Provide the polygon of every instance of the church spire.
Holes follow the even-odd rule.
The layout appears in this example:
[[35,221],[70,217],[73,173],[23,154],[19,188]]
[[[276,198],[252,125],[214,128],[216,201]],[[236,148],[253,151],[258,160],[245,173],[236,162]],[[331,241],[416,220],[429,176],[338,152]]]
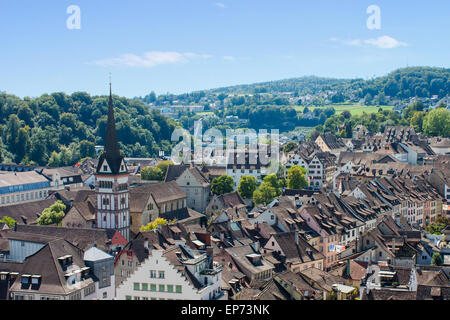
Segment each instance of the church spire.
[[112,173],[119,173],[121,163],[123,158],[120,153],[119,145],[117,135],[114,113],[113,101],[112,92],[112,85],[110,81],[110,90],[108,111],[108,115],[106,133],[104,151],[102,158],[106,158],[107,161],[111,169]]

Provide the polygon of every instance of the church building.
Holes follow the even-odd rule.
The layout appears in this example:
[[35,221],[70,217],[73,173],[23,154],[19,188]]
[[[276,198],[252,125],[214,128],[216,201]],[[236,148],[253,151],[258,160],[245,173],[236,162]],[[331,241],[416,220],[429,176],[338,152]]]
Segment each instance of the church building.
[[104,151],[100,156],[95,176],[96,180],[96,192],[97,204],[95,217],[96,221],[96,227],[102,229],[113,229],[118,230],[128,241],[130,238],[130,222],[129,203],[130,199],[129,192],[129,185],[128,181],[129,177],[127,166],[120,152],[117,136],[113,105],[112,90],[110,83],[110,92],[107,124]]

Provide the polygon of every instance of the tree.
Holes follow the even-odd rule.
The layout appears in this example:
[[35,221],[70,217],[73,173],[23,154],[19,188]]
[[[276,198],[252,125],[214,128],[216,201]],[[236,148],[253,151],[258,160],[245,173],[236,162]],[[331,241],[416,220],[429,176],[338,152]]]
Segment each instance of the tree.
[[280,182],[276,174],[270,174],[263,179],[263,182],[265,182],[271,185],[274,189],[276,193],[276,196],[278,196],[282,194],[281,186]]
[[262,204],[266,205],[273,201],[277,196],[277,193],[275,188],[268,182],[263,182],[259,188],[259,189],[254,191],[253,196],[253,201],[257,204]]
[[413,128],[414,126],[415,131],[419,133],[423,131],[423,121],[426,115],[426,113],[422,111],[416,111],[411,118],[410,124]]
[[429,225],[428,224],[427,231],[428,233],[436,235],[441,235],[444,229],[448,226],[450,226],[450,219],[444,216],[440,216],[434,222]]
[[29,138],[27,130],[24,128],[20,128],[18,132],[18,134],[16,143],[15,162],[20,163],[25,156],[29,148],[30,139]]
[[441,109],[436,109],[429,112],[426,116],[423,121],[423,130],[426,135],[433,136],[437,136],[450,137],[450,111],[445,109],[439,108]]
[[227,175],[221,175],[223,176],[213,179],[213,180],[211,184],[211,189],[214,194],[219,195],[220,195],[232,192],[234,189],[234,182],[233,178]]
[[162,181],[164,177],[163,174],[162,170],[156,167],[155,168],[151,167],[146,167],[141,170],[141,178],[142,180],[157,181]]
[[169,166],[173,165],[175,164],[171,161],[165,160],[167,161],[162,161],[157,164],[156,167],[161,170],[162,174],[162,179],[160,180],[163,180],[165,176]]
[[288,174],[287,183],[289,189],[294,189],[296,190],[301,189],[308,185],[308,183],[305,177],[308,171],[304,168],[299,166],[293,166],[288,170]]
[[52,205],[48,208],[44,209],[41,215],[37,221],[39,226],[40,225],[52,225],[54,224],[59,225],[64,217],[65,213],[66,207],[62,201],[57,201]]
[[443,262],[443,260],[441,254],[437,252],[435,252],[432,257],[432,262],[431,262],[433,266],[442,266]]
[[253,196],[253,194],[257,187],[257,181],[255,177],[251,176],[242,176],[240,180],[240,181],[238,189],[239,194],[245,199],[251,199]]
[[350,119],[352,115],[350,111],[346,110],[344,110],[341,114],[344,118],[345,119]]
[[288,143],[283,147],[283,151],[287,153],[291,152],[293,150],[298,146],[295,142],[292,141]]
[[20,122],[16,114],[11,114],[8,121],[6,125],[6,130],[5,134],[6,138],[6,143],[9,149],[12,153],[15,153],[17,149],[17,139],[19,134]]
[[3,219],[0,219],[0,223],[5,223],[9,228],[13,228],[15,226],[16,222],[13,218],[6,216],[4,216]]
[[80,142],[79,148],[80,154],[80,158],[84,159],[85,158],[94,158],[96,154],[95,148],[95,144],[94,143],[89,141],[84,140]]
[[35,162],[38,165],[42,165],[40,166],[46,165],[48,160],[48,156],[46,152],[46,147],[45,142],[41,139],[38,138],[38,136],[34,136],[31,143],[31,148],[29,156],[30,160]]
[[47,164],[48,167],[59,167],[60,165],[60,158],[59,154],[55,151],[53,151],[50,156],[50,158]]
[[146,225],[141,227],[140,230],[141,232],[146,231],[152,231],[158,228],[158,226],[164,225],[163,226],[168,224],[167,220],[162,218],[156,218],[155,220],[151,222]]

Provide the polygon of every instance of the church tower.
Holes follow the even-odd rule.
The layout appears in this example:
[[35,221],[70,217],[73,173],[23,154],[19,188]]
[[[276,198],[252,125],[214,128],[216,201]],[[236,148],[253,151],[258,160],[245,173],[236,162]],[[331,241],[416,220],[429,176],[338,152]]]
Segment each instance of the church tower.
[[103,229],[113,229],[118,230],[128,241],[130,237],[129,189],[128,181],[129,177],[127,166],[120,152],[117,136],[113,105],[112,88],[110,82],[110,91],[107,126],[104,150],[99,159],[95,175],[97,204],[96,213],[96,227]]

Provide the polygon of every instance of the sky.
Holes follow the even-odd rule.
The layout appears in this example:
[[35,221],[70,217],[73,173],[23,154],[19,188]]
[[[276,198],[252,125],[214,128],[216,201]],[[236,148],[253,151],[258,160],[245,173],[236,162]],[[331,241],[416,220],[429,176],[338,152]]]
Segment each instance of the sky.
[[108,94],[109,73],[112,78],[114,94],[127,97],[144,96],[153,91],[160,95],[168,92],[177,94],[205,89],[312,75],[337,78],[368,78],[384,75],[398,68],[409,66],[424,66],[449,67],[450,0],[419,0],[315,0],[129,0],[38,0],[0,0],[0,90],[23,97],[35,97],[45,93],[85,91],[94,95]]

